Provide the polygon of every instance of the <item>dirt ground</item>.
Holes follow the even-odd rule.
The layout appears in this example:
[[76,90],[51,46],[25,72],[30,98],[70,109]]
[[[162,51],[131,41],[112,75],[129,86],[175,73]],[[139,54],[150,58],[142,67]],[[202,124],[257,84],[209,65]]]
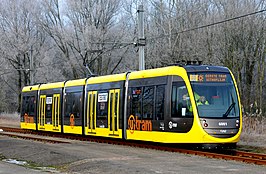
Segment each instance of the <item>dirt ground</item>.
[[[236,174],[234,173],[248,174],[252,173],[257,174],[265,173],[265,166],[244,163],[235,161],[209,158],[199,156],[148,149],[101,143],[90,142],[86,142],[75,140],[64,140],[69,142],[54,144],[22,139],[18,138],[10,137],[4,136],[0,136],[0,173],[10,174],[17,173],[22,173],[21,168],[15,169],[15,168],[22,165],[14,164],[11,166],[10,162],[23,163],[26,171],[22,174],[37,173],[51,173],[78,174],[99,174],[103,173],[114,174],[129,174],[136,173],[147,174],[162,173],[173,174],[178,173],[201,174],[211,173],[220,174]],[[10,168],[14,169],[14,170],[10,172]]]
[[9,114],[1,115],[0,113],[0,126],[4,126],[19,127],[20,125],[20,119],[18,115],[13,114]]
[[[190,173],[194,174],[207,173],[213,173],[214,169],[216,174],[229,173],[240,173],[244,174],[255,173],[262,173],[265,171],[265,167],[256,165],[247,164],[239,162],[213,159],[191,155],[167,152],[114,145],[89,142],[83,142],[72,140],[66,140],[71,142],[69,143],[52,144],[14,138],[4,136],[0,136],[0,172],[11,174],[8,170],[13,166],[14,171],[21,171],[17,164],[9,164],[8,161],[13,161],[20,160],[23,162],[27,162],[26,168],[24,173],[46,173],[69,173],[73,174],[92,173],[173,173]],[[244,131],[242,138],[239,144],[246,148],[250,146],[254,149],[254,147],[265,148],[266,139],[264,134],[262,135],[253,135]],[[0,115],[0,126],[8,126],[19,127],[19,117],[15,114],[5,114],[5,116]],[[19,172],[11,172],[14,173],[21,173]]]
[[246,148],[252,149],[252,151],[264,153],[266,154],[266,117],[259,116],[255,117],[245,117],[247,116],[243,117],[243,127],[241,137],[239,142],[238,145],[243,146]]

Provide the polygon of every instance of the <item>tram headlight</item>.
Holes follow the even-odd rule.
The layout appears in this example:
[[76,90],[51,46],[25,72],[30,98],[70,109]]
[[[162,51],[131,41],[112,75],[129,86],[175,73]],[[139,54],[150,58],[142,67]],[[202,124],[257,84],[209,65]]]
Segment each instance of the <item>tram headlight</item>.
[[239,120],[237,118],[236,123],[236,127],[239,127]]

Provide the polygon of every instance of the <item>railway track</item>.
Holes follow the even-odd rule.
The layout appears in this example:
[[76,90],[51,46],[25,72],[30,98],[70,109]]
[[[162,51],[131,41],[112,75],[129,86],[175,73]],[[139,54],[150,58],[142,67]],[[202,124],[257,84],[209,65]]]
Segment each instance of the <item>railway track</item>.
[[35,132],[28,130],[24,130],[17,128],[10,128],[6,127],[2,129],[0,127],[0,135],[4,135],[16,138],[26,139],[31,140],[43,142],[55,144],[60,143],[67,143],[69,142],[58,140],[52,139],[44,137],[40,137],[32,135]]
[[[37,141],[41,141],[51,143],[68,143],[70,142],[48,138],[44,137],[52,137],[68,139],[84,141],[89,141],[93,142],[113,144],[130,146],[144,148],[159,150],[163,151],[176,152],[187,154],[196,155],[202,156],[210,158],[214,158],[228,160],[232,160],[239,161],[247,163],[251,163],[259,165],[266,165],[266,154],[253,153],[249,152],[233,150],[227,150],[211,152],[212,151],[203,151],[186,149],[173,147],[169,147],[161,144],[145,144],[142,142],[115,140],[107,138],[95,137],[90,137],[86,136],[86,137],[79,135],[65,134],[49,132],[39,132],[31,130],[27,130],[18,128],[0,127],[0,130],[4,130],[0,134],[4,135],[26,139],[31,139]],[[45,138],[35,137],[30,135],[37,135],[42,136]],[[9,134],[12,133],[20,133],[18,134]],[[24,133],[26,135],[20,135]]]

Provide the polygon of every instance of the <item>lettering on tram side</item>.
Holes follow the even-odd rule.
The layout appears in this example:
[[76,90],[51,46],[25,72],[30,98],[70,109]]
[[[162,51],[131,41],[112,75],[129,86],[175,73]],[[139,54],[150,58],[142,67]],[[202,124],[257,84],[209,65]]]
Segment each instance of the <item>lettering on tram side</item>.
[[70,125],[72,129],[74,128],[75,124],[74,114],[71,114],[70,117]]
[[28,122],[28,114],[26,112],[24,115],[24,122],[26,126]]
[[28,123],[34,123],[34,119],[33,116],[29,116],[26,112],[24,115],[24,122],[26,126],[27,124]]
[[138,120],[138,116],[134,117],[136,116],[130,115],[130,117],[128,119],[128,129],[129,129],[131,134],[135,133],[134,132],[134,130],[143,131],[152,131],[152,124],[151,120]]

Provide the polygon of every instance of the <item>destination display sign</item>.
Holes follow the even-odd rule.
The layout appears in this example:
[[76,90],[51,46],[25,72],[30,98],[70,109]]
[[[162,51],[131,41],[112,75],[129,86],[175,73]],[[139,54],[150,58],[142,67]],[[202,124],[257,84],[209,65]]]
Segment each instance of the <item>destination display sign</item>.
[[226,82],[227,80],[228,74],[224,74],[218,73],[220,74],[216,73],[218,74],[212,73],[207,73],[209,74],[205,73],[207,74],[190,74],[190,76],[189,77],[191,82]]

